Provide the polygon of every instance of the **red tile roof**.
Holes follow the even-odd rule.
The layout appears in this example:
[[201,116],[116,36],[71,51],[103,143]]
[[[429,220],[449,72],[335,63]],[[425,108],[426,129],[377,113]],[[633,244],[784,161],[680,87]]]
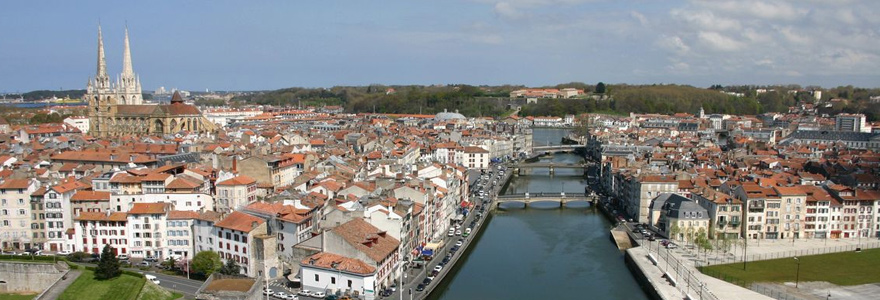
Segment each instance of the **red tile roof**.
[[253,229],[253,225],[255,221],[258,225],[265,222],[265,220],[261,218],[237,211],[230,214],[214,225],[218,227],[235,230],[243,232],[249,232]]
[[27,189],[30,184],[30,180],[28,179],[7,179],[1,184],[0,185],[0,189]]
[[356,274],[367,275],[375,273],[376,268],[358,259],[346,257],[331,253],[321,252],[305,258],[301,262],[301,266],[313,267],[337,271],[342,271]]
[[128,212],[130,214],[163,214],[170,210],[171,204],[169,203],[134,203],[132,207]]
[[110,192],[96,191],[79,191],[71,197],[70,201],[110,201]]
[[172,210],[174,211],[169,211],[168,214],[167,219],[170,220],[196,219],[200,218],[199,217],[199,213],[194,211],[184,211]]
[[73,219],[77,220],[98,221],[127,221],[127,214],[124,212],[114,212],[109,214],[102,212],[91,212],[81,211],[78,216]]
[[256,183],[256,180],[248,176],[244,175],[241,175],[234,177],[217,183],[216,185],[226,186],[245,185]]
[[352,246],[365,254],[373,260],[379,262],[393,254],[399,246],[400,242],[396,239],[360,218],[357,218],[338,226],[331,231],[341,237]]

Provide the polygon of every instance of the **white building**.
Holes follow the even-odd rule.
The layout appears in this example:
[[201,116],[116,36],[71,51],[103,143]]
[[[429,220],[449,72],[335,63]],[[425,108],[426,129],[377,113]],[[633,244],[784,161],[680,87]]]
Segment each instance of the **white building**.
[[217,251],[224,263],[228,260],[234,260],[241,268],[242,274],[251,277],[255,277],[263,271],[258,267],[255,255],[256,236],[260,235],[264,235],[268,234],[266,222],[264,219],[241,212],[232,212],[213,226],[216,227]]
[[72,116],[67,118],[62,121],[65,123],[80,130],[84,134],[89,132],[89,128],[90,124],[88,116]]
[[0,182],[0,242],[2,242],[2,249],[7,249],[24,250],[30,247],[32,238],[30,234],[31,226],[31,207],[30,196],[39,186],[37,181],[33,179],[8,179]]
[[126,212],[84,212],[79,213],[75,220],[73,241],[75,245],[73,250],[96,254],[100,254],[104,247],[107,245],[112,246],[114,254],[128,254],[129,240],[126,234],[128,221]]
[[193,225],[199,214],[193,211],[183,211],[175,210],[169,212],[166,221],[165,246],[164,250],[166,254],[164,257],[173,257],[177,259],[191,258],[195,256],[193,237]]
[[462,151],[456,152],[456,163],[465,167],[469,169],[487,169],[489,166],[489,151],[479,147],[463,147]]
[[[373,299],[373,290],[376,285],[376,268],[361,260],[331,253],[321,252],[303,259],[300,263],[302,275],[302,284],[304,289],[315,291],[328,291],[332,292],[339,291],[345,293],[352,293],[356,292],[360,295],[368,295],[368,299]],[[370,289],[370,293],[366,292]]]
[[166,229],[167,214],[171,209],[171,203],[135,203],[129,211],[127,218],[129,229],[130,249],[131,257],[142,258],[150,257],[162,260],[166,257],[163,252],[163,236]]

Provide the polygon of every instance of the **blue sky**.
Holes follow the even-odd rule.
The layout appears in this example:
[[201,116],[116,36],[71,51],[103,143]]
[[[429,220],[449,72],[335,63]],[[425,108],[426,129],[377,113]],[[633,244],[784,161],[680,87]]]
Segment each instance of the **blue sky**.
[[712,84],[780,84],[880,87],[880,0],[690,0],[668,1],[644,0],[449,0],[441,1],[95,1],[11,1],[3,4],[4,17],[0,21],[0,93],[41,89],[80,89],[95,72],[96,26],[101,22],[110,73],[120,73],[124,25],[130,29],[134,67],[147,91],[161,86],[193,90],[247,90],[372,84],[520,84],[538,86],[575,81],[617,83],[676,83],[707,87]]

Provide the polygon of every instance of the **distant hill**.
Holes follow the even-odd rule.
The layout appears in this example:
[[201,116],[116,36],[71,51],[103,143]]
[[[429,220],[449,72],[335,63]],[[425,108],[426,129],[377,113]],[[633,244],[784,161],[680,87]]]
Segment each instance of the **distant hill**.
[[81,99],[84,94],[85,94],[86,90],[82,89],[83,90],[38,90],[25,93],[21,96],[27,101],[38,100],[50,98],[54,97],[61,98]]

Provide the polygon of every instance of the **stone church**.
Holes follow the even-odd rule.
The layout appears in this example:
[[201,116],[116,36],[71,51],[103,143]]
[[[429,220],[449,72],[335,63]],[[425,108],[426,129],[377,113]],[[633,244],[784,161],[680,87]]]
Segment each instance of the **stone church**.
[[144,104],[139,77],[133,72],[130,50],[128,28],[125,29],[123,68],[115,83],[111,82],[107,72],[101,29],[99,25],[98,32],[98,52],[97,75],[88,81],[86,94],[82,97],[88,101],[90,129],[89,133],[94,136],[101,137],[107,137],[127,135],[158,135],[178,133],[182,131],[202,133],[216,130],[216,125],[206,119],[196,107],[185,103],[178,93],[174,94],[170,104]]

